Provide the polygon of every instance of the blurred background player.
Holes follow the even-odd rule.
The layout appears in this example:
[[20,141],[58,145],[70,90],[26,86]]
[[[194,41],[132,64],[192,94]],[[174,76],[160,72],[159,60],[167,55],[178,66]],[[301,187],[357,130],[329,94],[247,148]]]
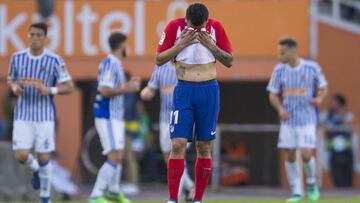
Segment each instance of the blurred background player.
[[172,142],[170,157],[168,163],[168,181],[169,199],[168,203],[173,203],[178,201],[178,193],[180,180],[184,170],[184,159],[187,142],[193,139],[193,127],[195,123],[195,135],[197,154],[197,158],[195,166],[195,190],[193,198],[193,202],[201,202],[210,176],[212,167],[211,150],[212,140],[214,140],[216,135],[216,127],[219,110],[220,101],[218,84],[216,80],[216,72],[215,61],[217,60],[227,67],[231,67],[233,59],[231,46],[222,24],[216,20],[208,18],[209,14],[207,7],[203,4],[195,3],[189,6],[186,11],[186,17],[175,19],[169,22],[164,31],[157,47],[156,61],[158,65],[162,65],[173,59],[175,62],[176,72],[178,83],[174,90],[173,109],[170,120],[170,130]]
[[319,65],[315,62],[303,59],[298,56],[298,49],[297,40],[290,38],[284,38],[278,42],[278,47],[280,63],[275,66],[267,88],[269,92],[269,98],[271,103],[278,113],[281,123],[278,146],[286,154],[286,161],[285,165],[289,183],[292,190],[292,195],[286,202],[299,202],[303,197],[299,173],[296,162],[296,150],[300,149],[307,177],[307,184],[308,198],[314,201],[318,200],[320,195],[316,181],[316,163],[314,154],[317,144],[316,128],[317,120],[317,108],[321,103],[326,95],[327,83]]
[[326,140],[326,147],[329,153],[329,160],[330,170],[333,182],[336,187],[351,187],[353,182],[354,156],[354,152],[355,148],[353,140],[354,139],[353,134],[354,134],[353,130],[354,120],[354,114],[347,109],[347,99],[341,94],[337,93],[333,95],[327,110],[320,115],[320,121],[321,127],[325,130]]
[[[55,147],[55,110],[53,97],[58,94],[69,94],[73,89],[73,83],[64,63],[63,59],[59,56],[45,49],[45,45],[47,38],[47,32],[48,28],[45,23],[35,23],[30,25],[28,32],[28,36],[29,48],[15,53],[11,57],[8,76],[8,83],[12,91],[17,97],[14,113],[13,136],[13,148],[15,152],[16,159],[21,163],[26,165],[29,169],[33,171],[33,177],[32,184],[34,189],[40,189],[40,195],[41,203],[46,203],[50,202],[51,167],[50,152],[54,151]],[[34,147],[37,159],[29,152]]]
[[[161,66],[156,66],[148,83],[146,87],[142,90],[140,95],[143,100],[149,101],[155,96],[156,90],[160,89],[161,97],[160,125],[160,147],[164,157],[165,162],[167,165],[170,154],[171,148],[171,141],[170,137],[169,124],[172,107],[173,98],[173,94],[174,88],[177,82],[176,73],[175,68],[172,62],[168,62]],[[183,190],[185,193],[185,201],[191,201],[191,196],[194,184],[189,175],[187,168],[185,166],[184,172],[181,178],[179,191],[179,195],[181,195]]]
[[[120,191],[120,182],[122,167],[123,152],[125,145],[124,103],[124,98],[123,94],[131,92],[139,91],[140,87],[140,80],[137,78],[133,78],[128,82],[126,82],[125,76],[121,60],[126,57],[126,42],[127,36],[121,33],[115,32],[110,35],[108,41],[111,52],[100,64],[98,74],[98,93],[94,104],[95,126],[99,135],[103,149],[103,154],[107,156],[107,159],[98,172],[97,178],[89,199],[89,203],[105,203],[109,202],[107,199],[121,203],[131,203]],[[107,192],[105,196],[103,195]]]

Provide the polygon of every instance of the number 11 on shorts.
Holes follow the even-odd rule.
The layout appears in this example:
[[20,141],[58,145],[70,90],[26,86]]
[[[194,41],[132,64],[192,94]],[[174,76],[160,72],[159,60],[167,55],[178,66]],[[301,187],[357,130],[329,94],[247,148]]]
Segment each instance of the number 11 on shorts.
[[[179,123],[178,122],[179,111],[177,110],[175,111],[171,111],[170,122],[170,124],[175,124]],[[173,122],[174,119],[174,123]]]

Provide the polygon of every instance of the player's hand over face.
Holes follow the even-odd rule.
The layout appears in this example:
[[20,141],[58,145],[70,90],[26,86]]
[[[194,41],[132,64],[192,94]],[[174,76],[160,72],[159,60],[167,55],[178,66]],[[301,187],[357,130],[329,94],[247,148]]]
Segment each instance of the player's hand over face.
[[51,94],[51,90],[48,86],[47,88],[44,84],[36,84],[35,86],[39,92],[41,94],[39,95],[46,96],[48,95]]
[[280,120],[286,120],[290,118],[290,116],[288,112],[283,108],[280,108],[278,112],[278,117],[279,115]]
[[179,44],[183,46],[184,48],[190,45],[195,43],[199,43],[198,37],[198,33],[196,31],[192,30],[191,30],[186,29],[182,31],[180,38]]
[[13,84],[11,87],[12,92],[17,96],[19,96],[23,95],[23,89],[21,85],[19,84]]
[[215,42],[207,32],[203,31],[201,31],[200,33],[199,31],[199,35],[198,38],[201,44],[202,44],[209,49],[212,50],[216,47],[216,43]]

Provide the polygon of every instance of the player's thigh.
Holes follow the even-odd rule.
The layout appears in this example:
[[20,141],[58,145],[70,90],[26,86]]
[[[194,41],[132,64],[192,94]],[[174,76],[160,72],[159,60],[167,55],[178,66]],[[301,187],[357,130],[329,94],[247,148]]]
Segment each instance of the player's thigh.
[[298,136],[299,147],[305,151],[313,151],[310,149],[315,149],[317,145],[316,124],[310,124],[309,125],[301,126],[296,128],[296,129]]
[[25,121],[19,120],[15,120],[13,125],[13,129],[12,146],[14,151],[29,151],[33,147],[35,139],[35,129],[32,122]]
[[109,119],[99,118],[95,118],[95,126],[98,133],[103,150],[102,153],[105,155],[109,154],[111,151],[118,150],[123,150],[125,145],[125,126],[124,122]]
[[195,122],[195,128],[196,140],[203,141],[208,141],[216,139],[216,129],[218,117],[220,106],[220,94],[218,85],[212,85],[214,86],[203,87],[198,90],[198,96],[196,104],[194,108]]
[[55,150],[55,122],[53,121],[45,121],[41,122],[37,122],[34,124],[36,129],[35,148],[35,152],[37,153],[44,154],[49,153]]
[[296,149],[298,146],[297,133],[296,135],[295,127],[289,125],[281,124],[280,127],[278,141],[278,148],[283,149]]
[[165,122],[161,122],[160,125],[160,146],[162,153],[169,153],[171,150],[171,142],[170,135],[169,124]]
[[176,86],[174,90],[173,103],[173,107],[171,112],[170,127],[170,137],[173,138],[184,138],[190,140],[192,139],[192,133],[193,129],[194,121],[193,111],[191,103],[191,88],[187,87],[180,86]]

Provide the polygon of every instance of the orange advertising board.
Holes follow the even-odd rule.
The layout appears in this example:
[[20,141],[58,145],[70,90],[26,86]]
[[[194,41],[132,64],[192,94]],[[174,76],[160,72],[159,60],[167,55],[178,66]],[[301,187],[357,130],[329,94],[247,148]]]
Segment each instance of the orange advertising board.
[[[107,40],[109,33],[115,30],[119,30],[129,35],[128,47],[131,56],[152,56],[155,52],[155,48],[164,27],[169,20],[175,17],[183,16],[187,7],[192,1],[148,0],[117,0],[56,0],[54,14],[48,21],[50,26],[48,48],[63,56],[78,57],[104,55],[108,49]],[[253,0],[249,1],[233,0],[219,0],[215,1],[205,0],[204,3],[209,7],[210,17],[221,20],[232,42],[235,56],[274,56],[276,49],[275,43],[280,37],[289,35],[294,36],[298,39],[301,45],[301,54],[308,55],[309,18],[308,14],[309,0]],[[12,52],[26,47],[26,35],[29,23],[40,19],[36,12],[37,7],[36,1],[22,0],[0,0],[0,57],[9,56]]]

